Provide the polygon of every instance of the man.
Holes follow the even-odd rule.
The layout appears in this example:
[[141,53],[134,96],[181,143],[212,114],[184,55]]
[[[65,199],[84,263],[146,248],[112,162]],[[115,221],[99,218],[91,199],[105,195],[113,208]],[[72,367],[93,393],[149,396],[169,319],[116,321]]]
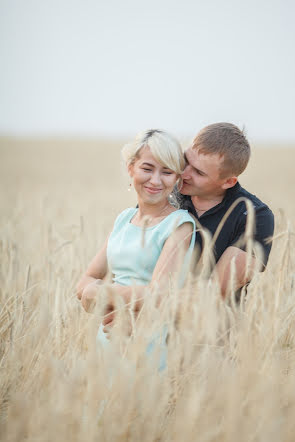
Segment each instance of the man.
[[[194,215],[204,229],[207,229],[213,237],[223,217],[235,201],[242,197],[248,199],[253,205],[255,213],[254,230],[254,241],[261,245],[263,258],[260,263],[251,253],[250,262],[250,271],[246,270],[248,265],[246,248],[242,238],[245,232],[248,213],[246,205],[244,201],[239,202],[229,215],[216,239],[213,252],[216,262],[216,271],[220,284],[222,296],[226,296],[229,286],[231,263],[233,258],[236,272],[236,291],[251,280],[251,273],[257,264],[263,270],[267,262],[271,247],[270,239],[274,230],[274,217],[267,205],[241,187],[238,181],[238,177],[245,169],[248,163],[250,155],[250,146],[243,132],[235,125],[228,123],[216,123],[208,126],[201,130],[194,139],[192,145],[186,150],[185,155],[187,164],[182,175],[183,183],[178,196],[180,207],[187,210]],[[202,249],[202,236],[197,233],[196,244]]]

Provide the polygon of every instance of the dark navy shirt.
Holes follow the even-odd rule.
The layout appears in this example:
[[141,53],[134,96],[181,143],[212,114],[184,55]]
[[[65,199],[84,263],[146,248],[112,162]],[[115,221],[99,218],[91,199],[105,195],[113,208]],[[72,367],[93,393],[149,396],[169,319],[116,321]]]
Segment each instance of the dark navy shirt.
[[[235,186],[227,190],[222,202],[207,211],[199,217],[194,207],[190,196],[178,194],[177,199],[181,209],[185,209],[195,216],[201,225],[210,232],[213,236],[221,220],[234,201],[241,197],[247,198],[253,204],[255,212],[254,240],[260,243],[264,252],[264,263],[266,265],[271,248],[271,242],[267,241],[272,237],[274,229],[274,217],[272,211],[260,200],[254,195],[248,192],[237,183]],[[247,210],[245,202],[240,202],[231,212],[215,242],[214,251],[215,258],[217,262],[225,250],[230,246],[236,246],[245,251],[245,243],[241,244],[241,236],[245,233],[247,217]],[[196,234],[196,242],[202,251],[202,237],[200,233]]]

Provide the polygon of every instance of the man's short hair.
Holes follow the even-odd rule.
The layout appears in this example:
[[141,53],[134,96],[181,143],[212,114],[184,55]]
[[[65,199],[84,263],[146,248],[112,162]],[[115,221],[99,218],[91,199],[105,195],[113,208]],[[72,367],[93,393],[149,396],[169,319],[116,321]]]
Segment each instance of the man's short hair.
[[236,126],[230,123],[221,122],[209,125],[202,129],[193,140],[193,149],[199,149],[199,152],[205,154],[217,154],[224,158],[220,168],[220,177],[225,178],[231,176],[238,176],[244,171],[248,163],[250,156],[250,146],[243,132]]

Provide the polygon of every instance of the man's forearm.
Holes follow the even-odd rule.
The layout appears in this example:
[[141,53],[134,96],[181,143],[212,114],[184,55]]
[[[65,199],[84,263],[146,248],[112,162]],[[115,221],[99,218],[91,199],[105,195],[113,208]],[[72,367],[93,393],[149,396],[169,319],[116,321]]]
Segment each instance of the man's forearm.
[[[250,255],[250,258],[246,252],[241,250],[236,247],[231,246],[227,248],[219,260],[216,265],[215,271],[215,275],[217,276],[220,286],[222,296],[224,299],[229,292],[231,288],[235,291],[244,286],[248,282],[252,279],[254,271],[257,265],[256,259]],[[234,271],[234,275],[232,275],[232,271]]]

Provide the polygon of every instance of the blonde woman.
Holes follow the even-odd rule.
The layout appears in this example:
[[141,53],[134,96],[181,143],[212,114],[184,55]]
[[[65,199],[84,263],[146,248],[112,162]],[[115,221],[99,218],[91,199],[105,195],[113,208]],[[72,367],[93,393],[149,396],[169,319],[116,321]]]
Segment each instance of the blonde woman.
[[[82,300],[82,304],[87,312],[90,308],[97,294],[97,284],[102,284],[107,273],[111,271],[114,289],[127,303],[131,301],[132,292],[136,294],[137,299],[136,308],[140,310],[142,303],[142,286],[152,287],[156,285],[159,291],[167,286],[168,276],[179,271],[179,262],[184,262],[187,270],[187,262],[193,250],[195,239],[195,222],[186,210],[177,210],[171,203],[170,196],[173,189],[177,183],[185,166],[184,156],[179,142],[169,134],[161,130],[149,130],[137,135],[133,143],[124,146],[122,153],[124,159],[137,196],[137,207],[129,208],[120,213],[115,221],[113,229],[101,249],[93,259],[78,285],[78,298]],[[100,327],[99,336],[103,337],[103,328],[114,319],[109,316]],[[182,278],[186,269],[182,268]],[[144,241],[142,240],[144,228]]]

